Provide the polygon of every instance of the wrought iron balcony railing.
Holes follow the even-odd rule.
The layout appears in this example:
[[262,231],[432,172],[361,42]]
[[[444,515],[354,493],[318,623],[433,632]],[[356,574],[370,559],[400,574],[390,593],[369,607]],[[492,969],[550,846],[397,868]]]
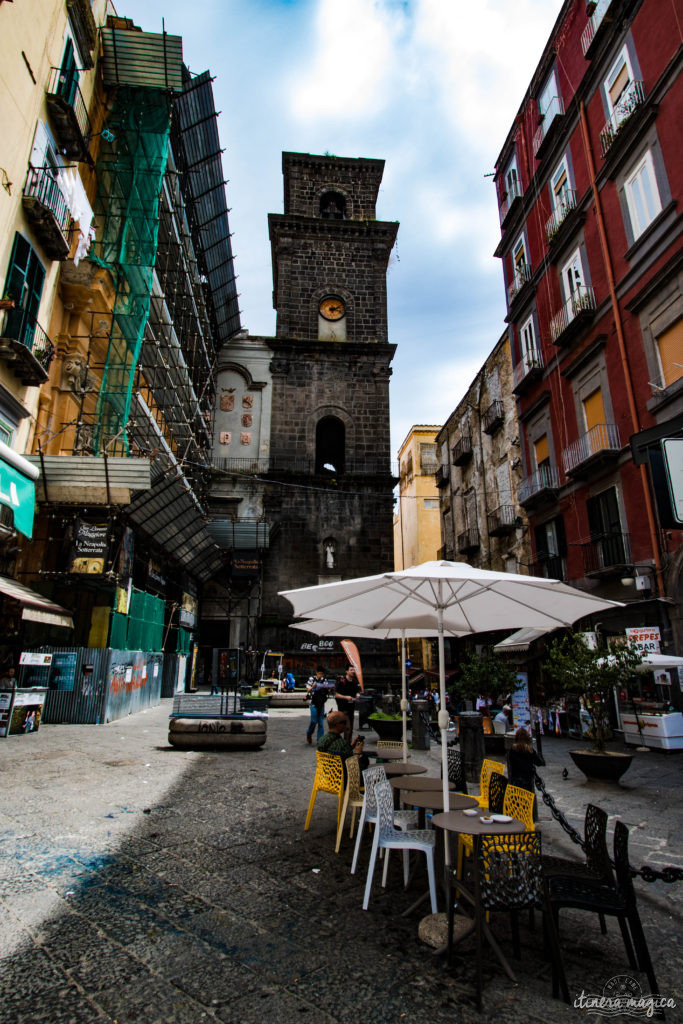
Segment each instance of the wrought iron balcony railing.
[[521,183],[518,181],[513,181],[509,186],[500,206],[500,219],[501,225],[503,225],[511,211],[515,201],[522,198],[523,194]]
[[92,128],[86,105],[78,84],[78,70],[68,71],[58,68],[53,68],[47,90],[47,101],[64,154],[71,159],[88,159]]
[[462,436],[454,445],[452,449],[452,463],[457,466],[467,463],[472,457],[473,452],[471,436],[468,434]]
[[594,9],[582,34],[581,39],[582,51],[585,57],[589,55],[589,51],[604,17],[613,0],[597,0],[597,3],[592,4]]
[[534,576],[544,577],[550,579],[554,579],[565,580],[567,575],[565,561],[563,557],[559,555],[549,555],[545,554],[539,556],[532,566],[532,572]]
[[522,480],[517,491],[518,500],[522,505],[534,498],[549,491],[555,491],[559,489],[560,485],[559,471],[554,467],[544,466]]
[[482,418],[482,428],[485,433],[492,434],[504,423],[504,409],[502,400],[496,398],[488,407],[485,411]]
[[53,259],[65,259],[69,251],[68,230],[70,222],[70,214],[66,199],[60,187],[56,170],[51,167],[34,167],[30,164],[23,192],[23,203],[27,216],[31,221],[36,232],[40,237],[47,254]]
[[515,267],[513,279],[509,286],[507,291],[508,301],[510,307],[517,295],[532,278],[532,267],[524,263],[518,267]]
[[553,317],[550,322],[550,331],[552,343],[559,344],[563,341],[563,336],[573,322],[579,318],[592,317],[595,310],[595,297],[592,289],[582,285],[576,290]]
[[487,525],[488,533],[493,536],[505,534],[510,532],[517,526],[517,515],[515,506],[508,504],[498,506],[498,508],[487,514]]
[[624,127],[632,115],[645,102],[645,92],[643,82],[635,79],[627,87],[616,105],[612,114],[600,133],[601,152],[604,159],[612,146],[618,134]]
[[618,427],[614,424],[598,424],[585,433],[562,451],[563,466],[565,473],[569,475],[590,460],[604,453],[618,453],[621,447]]
[[516,388],[520,386],[524,380],[531,376],[536,372],[540,373],[544,365],[543,355],[540,349],[536,349],[535,351],[525,352],[522,358],[513,368],[513,386]]
[[571,189],[567,189],[558,200],[557,205],[553,213],[546,223],[545,229],[546,239],[549,245],[553,242],[562,224],[567,217],[577,206],[578,198],[576,190]]
[[480,541],[478,529],[474,527],[466,530],[458,534],[457,539],[457,549],[459,553],[467,553],[476,550],[480,547]]
[[629,535],[621,532],[610,532],[594,538],[589,542],[582,545],[584,564],[584,571],[586,575],[606,575],[632,564],[632,560]]
[[561,96],[553,96],[550,100],[539,126],[534,135],[532,142],[532,147],[535,158],[541,159],[543,153],[545,140],[550,136],[551,130],[557,119],[564,115],[564,105]]
[[21,308],[0,311],[0,358],[18,365],[16,371],[26,385],[30,386],[40,384],[46,379],[55,349],[49,337],[33,316]]

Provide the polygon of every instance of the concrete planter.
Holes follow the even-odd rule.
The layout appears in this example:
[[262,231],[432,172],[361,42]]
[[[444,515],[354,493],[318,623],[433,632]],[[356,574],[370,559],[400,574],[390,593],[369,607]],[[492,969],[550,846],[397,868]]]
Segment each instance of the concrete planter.
[[595,781],[618,781],[628,769],[634,755],[610,752],[603,753],[595,751],[570,750],[569,754],[576,765],[588,779]]

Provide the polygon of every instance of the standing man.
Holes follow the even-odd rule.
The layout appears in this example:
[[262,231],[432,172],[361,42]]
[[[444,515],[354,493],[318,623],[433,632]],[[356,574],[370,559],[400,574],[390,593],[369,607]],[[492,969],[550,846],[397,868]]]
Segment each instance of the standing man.
[[335,696],[338,710],[347,716],[348,722],[345,733],[347,740],[351,738],[355,708],[355,700],[365,690],[357,678],[355,668],[350,664],[346,671],[345,675],[341,676],[336,685]]
[[318,664],[314,676],[310,677],[307,684],[307,697],[310,701],[310,723],[306,733],[307,743],[312,744],[312,735],[317,725],[317,742],[321,739],[324,733],[325,705],[328,698],[334,690],[334,686],[326,680],[323,667]]

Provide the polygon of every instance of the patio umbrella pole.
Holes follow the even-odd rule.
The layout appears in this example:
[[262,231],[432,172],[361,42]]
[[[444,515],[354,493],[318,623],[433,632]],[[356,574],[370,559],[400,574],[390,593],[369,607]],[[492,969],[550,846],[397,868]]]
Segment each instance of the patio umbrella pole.
[[[438,723],[441,733],[442,767],[444,812],[448,813],[450,809],[447,746],[447,734],[449,722],[449,717],[446,707],[445,662],[444,629],[443,623],[442,586],[439,582],[439,603],[437,611],[440,700],[438,719]],[[444,845],[444,856],[446,868],[450,867],[450,851],[447,830],[443,829]]]
[[401,635],[401,671],[402,685],[401,692],[402,696],[401,701],[401,706],[403,722],[403,760],[406,761],[408,757],[407,728],[407,716],[408,706],[406,680],[406,631],[402,628]]

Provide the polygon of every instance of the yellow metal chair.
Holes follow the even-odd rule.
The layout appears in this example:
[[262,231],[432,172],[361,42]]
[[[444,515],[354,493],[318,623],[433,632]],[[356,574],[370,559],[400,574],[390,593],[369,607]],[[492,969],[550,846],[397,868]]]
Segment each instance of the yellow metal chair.
[[380,756],[380,749],[391,750],[402,750],[403,746],[402,740],[385,740],[379,739],[377,744],[378,756]]
[[535,827],[533,817],[534,793],[520,787],[508,784],[505,794],[503,806],[503,813],[519,820],[524,823],[526,831],[535,832]]
[[353,838],[357,810],[363,806],[363,793],[361,787],[359,760],[358,756],[351,756],[346,761],[347,783],[345,791],[341,814],[338,824],[335,852],[339,852],[340,845],[348,808],[352,809],[349,837]]
[[[505,774],[505,767],[503,763],[490,759],[484,759],[480,774],[480,793],[476,798],[481,808],[489,808],[489,781],[493,773]],[[458,840],[457,865],[457,877],[462,879],[462,872],[465,857],[471,857],[473,853],[473,838],[463,833]]]
[[308,830],[318,792],[330,793],[338,797],[337,822],[338,827],[341,817],[342,805],[344,798],[344,780],[343,761],[340,756],[316,751],[316,771],[305,823],[304,830]]
[[488,808],[489,794],[489,781],[490,777],[493,772],[498,772],[505,775],[505,765],[498,761],[491,759],[484,759],[482,765],[480,776],[480,792],[476,799],[477,799],[480,807]]

